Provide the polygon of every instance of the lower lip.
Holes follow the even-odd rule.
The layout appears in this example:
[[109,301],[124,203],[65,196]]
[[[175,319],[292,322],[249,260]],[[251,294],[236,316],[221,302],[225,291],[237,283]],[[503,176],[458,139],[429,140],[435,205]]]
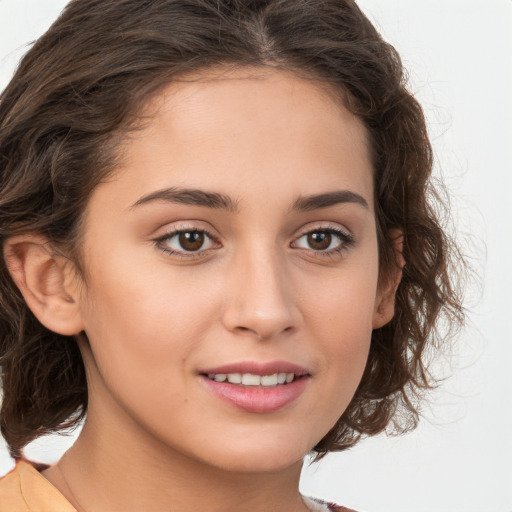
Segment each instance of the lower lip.
[[309,379],[307,376],[301,377],[290,383],[273,387],[242,386],[225,382],[220,383],[212,380],[205,376],[202,376],[203,380],[209,389],[221,399],[243,410],[254,413],[269,413],[274,412],[288,405],[298,398],[304,390]]

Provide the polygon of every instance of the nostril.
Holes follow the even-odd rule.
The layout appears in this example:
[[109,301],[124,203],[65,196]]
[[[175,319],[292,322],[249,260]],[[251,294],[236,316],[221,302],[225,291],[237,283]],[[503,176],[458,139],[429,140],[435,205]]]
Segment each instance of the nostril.
[[257,300],[250,294],[243,294],[243,300],[237,297],[226,302],[226,306],[221,315],[221,322],[227,330],[242,337],[264,340],[283,335],[291,335],[300,324],[302,316],[293,301],[283,298],[282,302]]
[[252,329],[248,327],[243,326],[239,326],[235,329],[240,333],[247,334],[251,334],[258,338],[258,339],[262,339],[262,336],[254,329]]
[[[243,326],[238,326],[235,330],[242,334],[252,335],[259,340],[267,339],[278,333],[276,331],[272,330],[268,332],[259,332],[258,329],[255,329]],[[293,326],[287,326],[279,332],[284,333],[289,333],[293,330]]]

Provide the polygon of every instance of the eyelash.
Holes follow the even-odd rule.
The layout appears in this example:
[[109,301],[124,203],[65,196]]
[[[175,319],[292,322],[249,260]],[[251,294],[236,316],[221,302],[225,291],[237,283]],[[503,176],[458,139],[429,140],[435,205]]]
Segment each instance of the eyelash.
[[[341,229],[330,226],[328,227],[320,227],[306,231],[296,238],[290,243],[290,247],[312,252],[316,255],[323,257],[335,257],[355,244],[354,236]],[[204,257],[205,253],[211,250],[211,248],[204,249],[200,249],[196,251],[178,250],[171,249],[167,244],[174,238],[186,233],[198,233],[206,236],[214,244],[220,245],[218,239],[207,230],[203,228],[199,229],[195,228],[181,228],[170,231],[154,240],[160,250],[172,256],[186,259],[199,258]],[[302,238],[312,234],[317,234],[322,233],[333,235],[339,239],[339,245],[333,249],[321,250],[317,250],[309,248],[293,247],[295,243]]]
[[331,226],[327,226],[323,227],[318,227],[304,232],[292,242],[291,246],[302,238],[312,234],[316,234],[323,233],[333,235],[339,239],[339,243],[338,246],[332,249],[322,250],[307,249],[298,247],[298,249],[302,249],[306,251],[312,251],[317,256],[328,258],[336,257],[351,247],[355,244],[355,239],[353,235],[339,228]]
[[214,245],[219,243],[216,237],[207,230],[203,228],[200,229],[196,228],[177,228],[179,229],[172,230],[154,240],[160,250],[170,255],[181,258],[188,259],[203,257],[205,252],[211,249],[200,249],[196,251],[187,251],[184,249],[181,251],[172,249],[166,244],[174,238],[186,233],[199,233],[205,235]]

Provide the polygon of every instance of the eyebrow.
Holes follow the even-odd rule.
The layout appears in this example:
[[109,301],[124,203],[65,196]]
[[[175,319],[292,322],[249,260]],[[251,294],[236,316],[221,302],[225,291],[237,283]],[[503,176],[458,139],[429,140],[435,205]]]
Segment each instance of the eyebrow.
[[[172,188],[161,189],[144,196],[135,202],[130,209],[152,202],[161,201],[205,207],[215,209],[223,209],[232,212],[238,212],[238,203],[227,195],[215,192],[210,192],[198,189],[171,187]],[[292,206],[291,210],[302,211],[310,211],[318,209],[326,208],[343,203],[348,203],[357,204],[369,210],[369,206],[365,198],[354,192],[347,190],[340,190],[319,194],[299,197]]]
[[222,209],[234,212],[238,211],[238,206],[236,201],[223,194],[196,189],[172,187],[153,192],[137,200],[130,208],[134,208],[155,201],[161,201],[205,207],[215,209]]
[[354,192],[347,190],[339,190],[315,195],[300,197],[295,201],[292,209],[299,211],[308,211],[330,207],[342,203],[350,203],[359,205],[369,210],[370,209],[368,203],[364,197]]

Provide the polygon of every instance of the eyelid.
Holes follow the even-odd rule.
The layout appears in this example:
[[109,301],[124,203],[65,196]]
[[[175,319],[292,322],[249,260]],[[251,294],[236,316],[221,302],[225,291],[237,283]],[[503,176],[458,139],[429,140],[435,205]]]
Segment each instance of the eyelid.
[[310,222],[302,226],[296,230],[293,236],[294,239],[298,238],[306,234],[318,231],[329,231],[342,234],[347,237],[353,238],[352,231],[344,226],[337,222],[321,221],[317,222]]
[[[308,251],[321,256],[326,256],[339,253],[347,249],[355,244],[355,239],[350,230],[343,228],[337,224],[335,225],[327,223],[320,223],[322,224],[304,226],[294,238],[290,245],[293,248],[302,249],[300,250]],[[294,244],[303,237],[316,232],[327,232],[332,234],[339,238],[340,242],[339,246],[331,249],[317,250],[294,246]]]
[[[152,242],[163,252],[178,258],[187,259],[200,258],[204,258],[214,250],[222,247],[219,236],[211,232],[211,230],[205,227],[203,222],[197,221],[182,221],[167,228],[163,234],[152,239]],[[353,234],[347,229],[338,224],[324,223],[317,224],[312,223],[300,228],[290,243],[291,248],[303,250],[320,257],[333,257],[345,251],[355,244],[355,240]],[[187,232],[200,232],[210,239],[212,246],[205,249],[200,248],[196,251],[192,251],[173,249],[164,243],[179,234]],[[329,249],[319,249],[299,247],[295,245],[298,240],[307,235],[316,232],[327,232],[337,237],[340,241],[339,246]]]
[[[202,223],[192,222],[181,222],[169,227],[163,234],[151,239],[154,243],[162,252],[179,258],[188,259],[199,258],[203,257],[213,249],[221,247],[219,237],[212,233],[209,229],[204,227]],[[197,232],[202,233],[211,240],[213,247],[209,247],[205,249],[200,249],[196,251],[190,251],[175,249],[173,249],[164,243],[170,240],[182,233],[186,233],[188,232]]]

